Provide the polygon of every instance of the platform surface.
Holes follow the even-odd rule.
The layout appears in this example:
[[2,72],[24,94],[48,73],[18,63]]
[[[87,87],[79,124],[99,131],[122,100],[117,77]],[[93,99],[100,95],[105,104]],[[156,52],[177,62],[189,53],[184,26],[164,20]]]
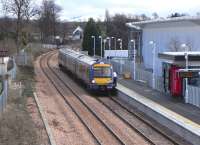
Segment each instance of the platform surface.
[[142,83],[131,80],[127,80],[122,79],[118,80],[118,87],[117,89],[141,103],[153,109],[168,118],[174,122],[175,122],[181,126],[200,136],[200,108],[198,108],[192,105],[186,104],[184,103],[182,98],[174,98],[170,96],[160,92],[153,90]]

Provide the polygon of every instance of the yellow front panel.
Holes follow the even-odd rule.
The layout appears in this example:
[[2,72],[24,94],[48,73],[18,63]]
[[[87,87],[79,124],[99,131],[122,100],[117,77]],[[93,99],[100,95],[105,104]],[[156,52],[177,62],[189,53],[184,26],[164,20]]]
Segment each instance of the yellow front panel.
[[108,85],[106,84],[111,83],[111,80],[113,79],[109,78],[94,78],[95,81],[97,85]]
[[94,67],[111,67],[111,65],[109,64],[94,64]]

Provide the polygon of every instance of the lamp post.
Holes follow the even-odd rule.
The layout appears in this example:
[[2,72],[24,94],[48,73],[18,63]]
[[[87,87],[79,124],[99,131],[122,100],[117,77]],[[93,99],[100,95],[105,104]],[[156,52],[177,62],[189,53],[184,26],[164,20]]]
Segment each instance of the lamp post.
[[102,36],[99,36],[100,41],[101,53],[101,59],[102,57]]
[[[122,73],[122,57],[120,60],[120,73]],[[120,39],[116,40],[120,42],[120,48],[122,51],[122,39],[118,38]]]
[[[185,49],[185,54],[184,52],[185,58],[186,63],[185,61],[185,68],[187,72],[188,70],[189,63],[188,58],[188,46],[186,44],[182,44],[181,47]],[[185,91],[185,103],[188,103],[189,102],[189,98],[188,94],[189,96],[188,91],[188,78],[185,78],[186,85],[185,88],[186,86]]]
[[120,48],[122,51],[122,39],[119,38],[118,40],[120,43]]
[[111,37],[113,40],[114,38],[114,44],[115,54],[115,58],[116,56],[116,38],[115,37]]
[[110,55],[111,45],[111,41],[110,37],[107,37],[106,40],[108,40],[109,50],[109,63],[110,61]]
[[133,57],[134,66],[134,70],[133,74],[134,76],[134,80],[136,80],[136,51],[135,44],[135,40],[131,40],[131,43],[133,43],[133,55],[134,59]]
[[115,37],[111,37],[113,40],[114,38],[114,48],[116,51],[116,38]]
[[152,50],[153,56],[153,77],[152,82],[152,86],[155,90],[155,64],[156,50],[156,43],[154,41],[150,41],[149,44],[153,46],[152,48],[154,49]]
[[91,36],[91,39],[92,37],[94,41],[93,45],[94,43],[93,50],[93,54],[94,52],[93,56],[95,56],[95,46],[96,48],[95,40],[95,36]]
[[111,50],[111,41],[110,37],[105,38],[108,40],[109,50]]
[[[189,100],[188,91],[188,78],[186,78],[186,85],[185,98],[185,103],[186,103],[190,102],[187,100]],[[186,51],[185,53],[186,67],[186,71],[188,71],[188,53]]]
[[106,41],[106,39],[104,39],[103,43],[104,41],[104,45],[103,52],[105,51]]

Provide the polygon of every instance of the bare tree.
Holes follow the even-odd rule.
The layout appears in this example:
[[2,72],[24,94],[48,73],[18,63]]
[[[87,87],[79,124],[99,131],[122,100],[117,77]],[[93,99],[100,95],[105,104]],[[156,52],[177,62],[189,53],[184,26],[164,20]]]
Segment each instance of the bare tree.
[[54,0],[43,0],[42,7],[41,5],[40,12],[39,25],[41,32],[43,41],[44,39],[48,39],[48,37],[52,36],[56,36],[57,33],[56,26],[57,23],[59,18],[59,14],[61,10],[61,7],[56,4],[55,4]]
[[158,13],[154,12],[153,14],[152,12],[153,19],[158,19],[159,17]]
[[1,0],[2,5],[5,13],[16,18],[16,29],[15,27],[16,34],[15,39],[17,46],[17,53],[19,50],[19,48],[21,44],[21,39],[22,33],[23,23],[25,20],[29,20],[30,18],[36,14],[36,10],[33,4],[33,1],[31,0]]
[[175,37],[171,39],[169,43],[169,50],[175,52],[181,51],[180,50],[180,40],[179,42],[178,38]]

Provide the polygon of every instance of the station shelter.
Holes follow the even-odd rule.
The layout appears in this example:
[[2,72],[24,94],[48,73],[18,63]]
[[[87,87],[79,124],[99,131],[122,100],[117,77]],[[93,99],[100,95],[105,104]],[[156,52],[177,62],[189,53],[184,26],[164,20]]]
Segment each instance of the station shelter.
[[[188,79],[188,84],[194,86],[199,86],[200,84],[200,79],[199,75],[200,69],[200,52],[196,51],[190,51],[186,52],[167,52],[159,53],[158,56],[162,61],[162,72],[163,80],[164,90],[166,93],[170,93],[173,96],[185,96],[186,84],[186,79]],[[186,55],[188,56],[186,60]]]

